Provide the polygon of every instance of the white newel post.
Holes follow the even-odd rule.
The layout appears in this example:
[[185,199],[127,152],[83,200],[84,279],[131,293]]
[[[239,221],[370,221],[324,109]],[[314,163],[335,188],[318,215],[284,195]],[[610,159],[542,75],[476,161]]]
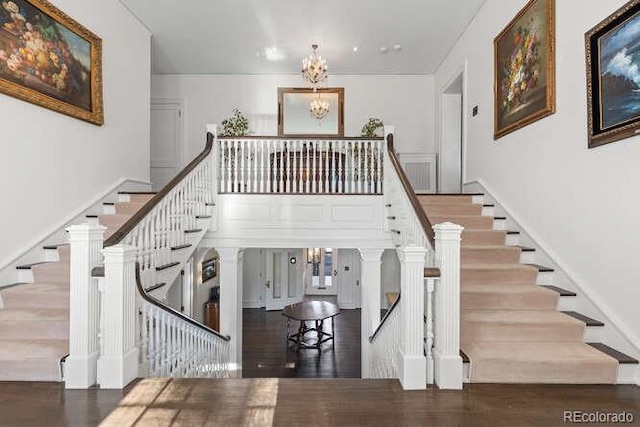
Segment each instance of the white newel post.
[[440,268],[441,276],[440,282],[436,289],[434,360],[435,368],[435,381],[441,389],[462,389],[463,377],[463,366],[460,354],[460,243],[463,227],[450,223],[442,223],[434,226],[435,236],[435,249],[436,265]]
[[226,248],[216,248],[220,258],[220,329],[222,334],[230,336],[229,361],[232,370],[240,370],[242,366],[242,316],[243,284],[242,272],[243,266],[243,253],[241,249],[237,247],[228,247]]
[[127,245],[116,245],[104,249],[105,271],[105,281],[102,293],[101,340],[101,350],[98,362],[98,382],[102,388],[113,389],[121,389],[138,376],[138,349],[135,342],[135,337],[137,316],[136,307],[135,248]]
[[65,363],[65,387],[70,389],[87,388],[96,383],[96,364],[99,353],[98,331],[99,299],[97,284],[91,277],[91,272],[94,267],[101,265],[102,261],[103,234],[106,228],[99,225],[86,223],[69,227],[70,257],[70,314],[69,337],[69,355]]
[[361,260],[361,350],[361,374],[362,378],[370,378],[371,374],[370,358],[371,356],[369,338],[378,326],[380,321],[381,297],[381,257],[384,249],[359,249]]
[[404,389],[409,390],[426,389],[427,382],[426,371],[426,359],[424,355],[424,276],[426,249],[422,247],[409,246],[399,250],[401,265],[401,298],[400,302],[402,310],[401,329],[403,336],[403,345],[400,356],[399,379]]

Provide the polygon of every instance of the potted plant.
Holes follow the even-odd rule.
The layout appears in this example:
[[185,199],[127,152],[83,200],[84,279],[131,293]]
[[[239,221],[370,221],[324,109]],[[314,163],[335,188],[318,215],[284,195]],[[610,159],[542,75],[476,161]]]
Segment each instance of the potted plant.
[[237,109],[233,109],[233,114],[231,117],[227,118],[222,121],[222,129],[221,136],[246,136],[249,132],[249,122],[245,115]]
[[382,120],[374,117],[370,117],[367,123],[363,127],[361,131],[361,136],[367,138],[381,137],[384,136],[384,124]]

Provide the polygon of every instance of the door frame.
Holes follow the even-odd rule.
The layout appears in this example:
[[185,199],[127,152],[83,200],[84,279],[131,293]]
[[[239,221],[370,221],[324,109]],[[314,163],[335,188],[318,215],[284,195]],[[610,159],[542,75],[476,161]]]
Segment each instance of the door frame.
[[448,123],[446,115],[443,112],[443,99],[448,95],[446,92],[458,79],[462,78],[461,103],[461,113],[462,119],[460,123],[461,129],[460,153],[461,157],[460,166],[460,182],[461,190],[466,180],[467,158],[468,122],[468,61],[466,58],[462,65],[452,73],[447,81],[440,89],[438,99],[439,124],[438,151],[438,175],[437,191],[440,192],[443,180],[444,173],[442,160],[445,141],[443,141],[443,130]]
[[[173,105],[178,112],[179,119],[178,124],[177,139],[176,143],[178,156],[177,173],[179,173],[185,165],[186,152],[185,119],[185,100],[182,98],[152,98],[150,102],[150,116],[155,106],[164,106],[165,108]],[[151,146],[154,142],[150,140],[149,156],[150,172],[151,168]],[[149,117],[150,134],[151,132],[151,117]]]

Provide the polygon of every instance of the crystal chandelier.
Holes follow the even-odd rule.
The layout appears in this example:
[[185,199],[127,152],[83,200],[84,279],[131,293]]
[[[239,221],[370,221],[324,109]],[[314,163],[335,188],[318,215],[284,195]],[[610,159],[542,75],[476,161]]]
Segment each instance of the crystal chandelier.
[[323,83],[327,78],[327,61],[319,55],[317,50],[319,45],[314,44],[312,45],[313,53],[308,57],[303,59],[302,66],[302,72],[304,79],[310,83],[312,87],[316,87]]
[[313,116],[320,122],[326,117],[329,112],[329,102],[322,99],[318,92],[317,98],[310,103],[310,111]]

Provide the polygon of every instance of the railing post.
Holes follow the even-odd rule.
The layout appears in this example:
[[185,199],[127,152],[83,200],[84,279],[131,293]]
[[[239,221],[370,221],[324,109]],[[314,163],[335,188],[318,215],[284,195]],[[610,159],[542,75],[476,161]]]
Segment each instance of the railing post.
[[463,227],[450,223],[444,223],[433,226],[435,233],[435,250],[436,264],[441,270],[441,279],[436,291],[434,359],[435,365],[435,381],[441,389],[461,389],[463,380],[463,368],[460,353],[460,243]]
[[103,226],[86,223],[69,227],[70,257],[70,313],[69,336],[69,355],[65,363],[65,387],[70,389],[87,388],[96,383],[96,365],[99,353],[98,332],[99,300],[97,285],[91,278],[91,270],[102,263],[103,232],[107,229]]
[[380,322],[381,294],[381,257],[384,249],[359,249],[361,260],[361,276],[360,280],[361,294],[361,374],[362,378],[371,378],[371,372],[370,359],[371,359],[369,338],[377,328]]
[[230,342],[229,361],[232,370],[240,369],[242,365],[242,316],[243,284],[242,274],[243,272],[243,253],[240,247],[227,247],[225,248],[216,248],[220,258],[220,330],[223,335],[229,335],[231,338]]
[[403,347],[400,351],[399,379],[404,389],[414,390],[426,388],[427,381],[426,374],[426,359],[424,355],[424,287],[423,283],[426,252],[424,247],[410,246],[398,250],[401,263],[401,297],[400,304],[402,309],[401,330],[403,337]]
[[135,247],[125,245],[115,245],[104,249],[105,269],[105,284],[102,294],[101,337],[101,349],[98,361],[98,382],[102,388],[113,389],[121,389],[138,376],[138,349],[135,342],[136,323],[138,315],[136,309]]

